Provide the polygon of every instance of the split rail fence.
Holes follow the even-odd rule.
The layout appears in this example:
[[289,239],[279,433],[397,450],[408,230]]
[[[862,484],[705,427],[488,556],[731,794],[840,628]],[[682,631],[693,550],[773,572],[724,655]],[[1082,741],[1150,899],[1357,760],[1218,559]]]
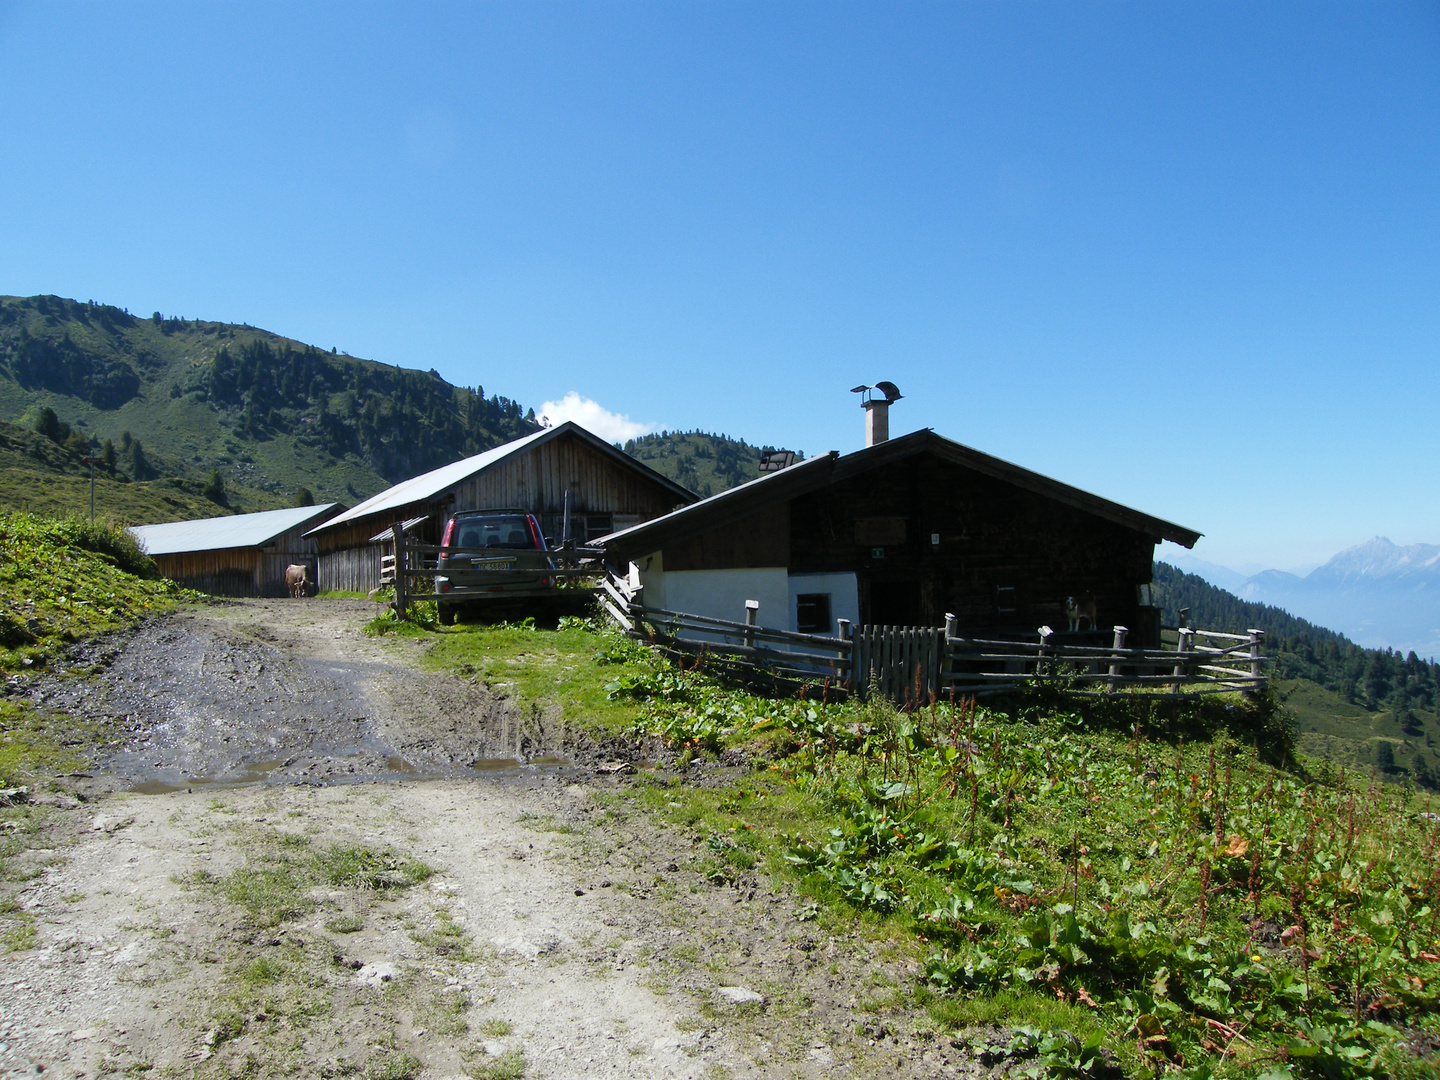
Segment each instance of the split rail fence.
[[[567,545],[555,553],[556,568],[546,573],[554,579],[589,579],[602,609],[625,632],[668,651],[754,677],[809,686],[827,685],[837,691],[863,697],[873,692],[895,701],[923,701],[955,695],[991,696],[1041,684],[1083,697],[1134,689],[1171,697],[1190,697],[1239,691],[1258,692],[1268,685],[1262,630],[1236,634],[1189,628],[1163,630],[1161,647],[1135,648],[1127,645],[1128,629],[1116,625],[1110,645],[1079,644],[1041,626],[1033,637],[984,637],[965,633],[951,616],[944,627],[856,626],[840,618],[835,635],[792,632],[760,625],[758,601],[746,601],[743,622],[645,606],[639,587],[599,566],[600,550]],[[442,595],[434,592],[439,554],[495,554],[481,549],[446,548],[409,541],[402,526],[391,530],[392,553],[382,554],[382,583],[395,589],[395,609],[403,619],[414,601],[484,599],[490,590],[457,588]],[[534,578],[533,570],[511,572]]]
[[923,701],[952,695],[989,696],[1043,684],[1081,697],[1134,689],[1171,697],[1190,697],[1239,691],[1256,692],[1268,686],[1262,631],[1233,634],[1189,628],[1164,630],[1159,648],[1129,648],[1127,628],[1115,626],[1109,647],[1064,642],[1050,627],[1040,627],[1033,639],[977,637],[963,633],[952,616],[944,627],[856,626],[839,619],[835,636],[791,632],[758,626],[758,603],[747,600],[744,622],[646,607],[626,580],[607,573],[597,591],[606,612],[626,632],[676,653],[707,657],[707,662],[748,669],[779,679],[812,686],[826,681],[831,687],[863,696],[873,692],[896,701]]

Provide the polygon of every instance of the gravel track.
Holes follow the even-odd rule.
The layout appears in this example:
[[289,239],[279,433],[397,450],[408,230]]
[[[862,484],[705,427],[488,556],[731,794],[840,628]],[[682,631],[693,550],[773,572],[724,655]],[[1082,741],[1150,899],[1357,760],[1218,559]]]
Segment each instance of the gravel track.
[[[37,930],[36,947],[0,957],[0,1075],[97,1076],[109,1071],[151,1075],[381,1075],[386,1062],[411,1061],[420,1080],[474,1074],[523,1057],[526,1077],[703,1077],[956,1076],[983,1072],[947,1039],[901,1030],[873,1003],[914,979],[909,963],[861,936],[829,934],[797,916],[797,900],[753,871],[718,884],[697,872],[702,838],[659,827],[628,800],[623,779],[595,775],[585,764],[615,752],[465,680],[418,671],[419,639],[369,639],[358,630],[373,609],[363,602],[253,601],[191,609],[84,648],[72,660],[91,674],[48,679],[33,691],[42,704],[95,718],[122,718],[132,742],[81,785],[82,802],[61,798],[45,844],[26,853],[36,877],[19,895]],[[383,893],[312,888],[306,908],[275,927],[261,926],[213,883],[264,869],[260,853],[279,836],[311,846],[356,845],[406,852],[437,871],[422,886]],[[216,1011],[258,970],[325,1002],[323,1011],[291,1017],[283,1004],[257,1007],[217,1035]],[[563,755],[571,765],[533,763],[545,755]]]

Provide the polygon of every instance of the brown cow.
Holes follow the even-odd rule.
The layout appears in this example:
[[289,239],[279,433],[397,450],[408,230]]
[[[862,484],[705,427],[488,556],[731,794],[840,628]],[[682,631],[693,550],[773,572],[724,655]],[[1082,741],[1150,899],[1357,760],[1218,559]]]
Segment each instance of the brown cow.
[[287,587],[291,596],[297,598],[304,596],[308,587],[311,583],[308,577],[308,564],[290,564],[287,568],[285,577]]

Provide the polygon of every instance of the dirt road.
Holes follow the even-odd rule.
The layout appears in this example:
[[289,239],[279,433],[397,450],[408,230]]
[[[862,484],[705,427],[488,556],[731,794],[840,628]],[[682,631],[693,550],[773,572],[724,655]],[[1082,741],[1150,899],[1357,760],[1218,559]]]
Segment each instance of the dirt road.
[[659,826],[636,808],[622,783],[545,761],[517,767],[513,755],[593,757],[588,737],[516,709],[472,682],[418,671],[415,639],[372,640],[359,633],[368,604],[258,601],[183,612],[90,648],[95,674],[49,682],[36,691],[42,703],[82,716],[123,720],[128,742],[79,792],[90,801],[58,799],[40,844],[11,861],[33,876],[18,898],[37,932],[34,947],[0,957],[0,1075],[129,1075],[443,1077],[948,1076],[973,1069],[947,1039],[885,1032],[865,1003],[894,994],[913,977],[906,964],[857,936],[831,936],[797,915],[797,900],[752,872],[717,886],[690,868],[697,839]]

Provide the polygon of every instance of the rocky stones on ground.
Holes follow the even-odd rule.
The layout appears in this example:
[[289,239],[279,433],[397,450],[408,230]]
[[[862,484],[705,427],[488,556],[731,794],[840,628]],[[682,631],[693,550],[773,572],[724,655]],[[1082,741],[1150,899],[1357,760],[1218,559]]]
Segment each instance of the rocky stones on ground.
[[398,967],[392,963],[382,961],[363,964],[356,973],[355,978],[358,983],[377,987],[398,977],[399,973]]

